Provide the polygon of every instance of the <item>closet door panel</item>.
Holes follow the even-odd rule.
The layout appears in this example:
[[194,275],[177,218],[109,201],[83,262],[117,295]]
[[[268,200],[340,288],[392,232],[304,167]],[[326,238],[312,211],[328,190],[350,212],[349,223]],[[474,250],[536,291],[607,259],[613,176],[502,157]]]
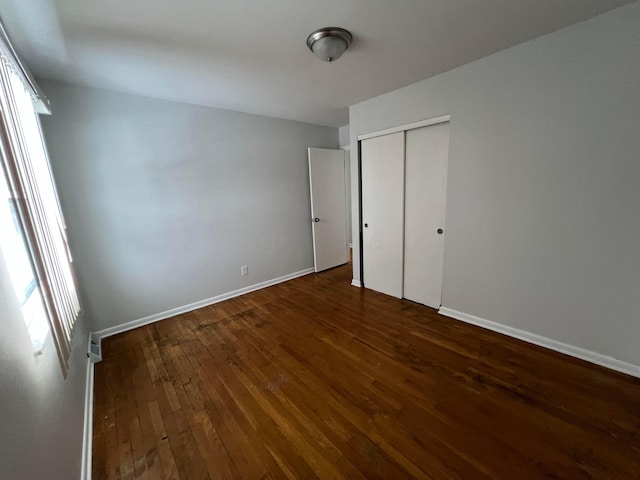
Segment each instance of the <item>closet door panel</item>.
[[449,138],[449,122],[406,131],[405,233],[404,240],[404,297],[437,309],[441,306],[444,245],[446,185]]
[[365,287],[400,298],[403,294],[404,205],[404,131],[361,141],[363,249],[363,279]]

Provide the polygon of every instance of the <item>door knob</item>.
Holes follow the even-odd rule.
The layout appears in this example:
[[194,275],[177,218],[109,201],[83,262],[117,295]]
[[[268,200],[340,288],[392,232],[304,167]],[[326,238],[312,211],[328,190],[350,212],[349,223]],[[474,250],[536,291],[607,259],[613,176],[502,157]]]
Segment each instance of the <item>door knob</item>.
[[321,220],[317,217],[315,217],[314,219],[314,223],[315,221],[316,223],[320,221]]
[[444,229],[440,228],[438,230],[437,228],[437,232],[439,235],[443,234],[443,230]]
[[368,228],[368,223],[365,223],[364,226],[366,228]]

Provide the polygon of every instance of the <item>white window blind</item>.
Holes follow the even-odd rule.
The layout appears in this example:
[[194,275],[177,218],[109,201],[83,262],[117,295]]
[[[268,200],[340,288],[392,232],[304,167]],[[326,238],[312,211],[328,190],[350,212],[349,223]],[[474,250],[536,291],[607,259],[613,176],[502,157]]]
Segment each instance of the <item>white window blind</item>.
[[54,340],[63,371],[66,375],[74,326],[81,310],[66,234],[66,229],[57,196],[37,113],[34,107],[32,93],[12,64],[4,59],[0,63],[0,129],[3,165],[12,196],[15,200],[20,219],[29,248],[38,283],[44,300]]

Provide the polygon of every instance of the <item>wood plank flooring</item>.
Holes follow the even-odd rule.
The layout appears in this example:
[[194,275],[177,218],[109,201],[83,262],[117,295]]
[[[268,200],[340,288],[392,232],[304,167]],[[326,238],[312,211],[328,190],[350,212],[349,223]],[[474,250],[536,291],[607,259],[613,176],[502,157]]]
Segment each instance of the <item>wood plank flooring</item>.
[[427,307],[350,286],[350,266],[315,275],[307,276],[106,339],[101,363],[95,369],[93,479],[106,479],[405,479],[640,479],[640,380],[441,316]]

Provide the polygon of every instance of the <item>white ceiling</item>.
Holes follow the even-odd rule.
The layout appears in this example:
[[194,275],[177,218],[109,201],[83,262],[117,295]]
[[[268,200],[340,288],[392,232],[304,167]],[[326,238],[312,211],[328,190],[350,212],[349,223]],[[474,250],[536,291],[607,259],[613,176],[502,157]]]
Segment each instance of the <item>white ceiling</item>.
[[[348,124],[348,106],[372,97],[412,83],[625,4],[627,0],[0,0],[0,14],[17,48],[37,76],[99,88],[333,126]],[[314,29],[326,26],[344,27],[354,34],[354,43],[341,59],[332,65],[321,62],[308,51],[304,40]]]

